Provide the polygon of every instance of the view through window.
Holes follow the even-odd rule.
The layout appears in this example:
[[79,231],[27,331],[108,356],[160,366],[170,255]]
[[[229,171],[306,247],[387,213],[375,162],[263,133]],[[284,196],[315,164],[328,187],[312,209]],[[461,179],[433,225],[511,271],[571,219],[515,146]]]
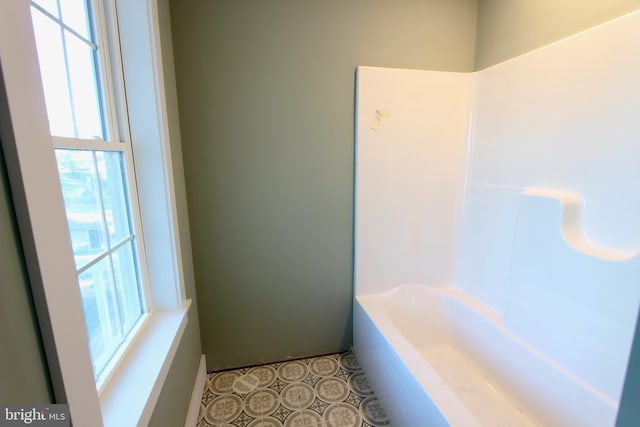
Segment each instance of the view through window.
[[145,303],[137,212],[133,174],[131,147],[118,132],[110,75],[112,64],[108,63],[104,38],[106,23],[101,22],[100,0],[33,0],[31,4],[32,18],[49,121],[56,157],[83,305],[95,377],[99,379],[108,372],[110,364],[148,309]]

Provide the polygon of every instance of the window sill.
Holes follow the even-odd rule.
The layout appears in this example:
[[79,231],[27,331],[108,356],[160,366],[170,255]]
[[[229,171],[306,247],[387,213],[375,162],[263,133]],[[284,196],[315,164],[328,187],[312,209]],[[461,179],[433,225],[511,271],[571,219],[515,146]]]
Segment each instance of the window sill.
[[147,426],[172,362],[180,342],[188,320],[187,314],[191,304],[191,300],[186,300],[183,308],[179,310],[153,313],[150,317],[131,348],[100,396],[100,402],[104,427]]

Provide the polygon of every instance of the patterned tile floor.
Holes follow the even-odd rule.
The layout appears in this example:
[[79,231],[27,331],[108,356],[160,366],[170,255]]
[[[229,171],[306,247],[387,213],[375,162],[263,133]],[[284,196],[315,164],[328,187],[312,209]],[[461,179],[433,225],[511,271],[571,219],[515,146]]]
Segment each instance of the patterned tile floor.
[[344,353],[208,374],[197,427],[213,426],[218,427],[369,427],[390,426],[389,422],[366,379],[354,355],[350,352]]

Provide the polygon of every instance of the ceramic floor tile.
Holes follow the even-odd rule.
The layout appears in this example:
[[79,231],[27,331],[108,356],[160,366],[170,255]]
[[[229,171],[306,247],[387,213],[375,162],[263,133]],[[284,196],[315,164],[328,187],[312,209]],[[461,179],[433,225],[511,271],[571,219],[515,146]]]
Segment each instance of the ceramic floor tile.
[[208,374],[205,389],[202,396],[200,417],[197,426],[204,427],[389,427],[390,423],[361,369],[355,356],[350,352],[343,353]]

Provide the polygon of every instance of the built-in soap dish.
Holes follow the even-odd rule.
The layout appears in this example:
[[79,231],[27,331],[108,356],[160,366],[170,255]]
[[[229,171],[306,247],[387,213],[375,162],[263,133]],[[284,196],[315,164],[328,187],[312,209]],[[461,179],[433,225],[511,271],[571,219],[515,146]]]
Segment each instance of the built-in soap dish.
[[588,239],[581,227],[581,213],[585,203],[579,194],[567,191],[542,188],[527,188],[521,192],[522,196],[537,197],[556,200],[560,203],[562,212],[562,222],[561,231],[564,241],[573,249],[584,254],[611,261],[624,261],[629,260],[637,256],[638,252],[623,251],[616,249],[607,247],[594,243]]

